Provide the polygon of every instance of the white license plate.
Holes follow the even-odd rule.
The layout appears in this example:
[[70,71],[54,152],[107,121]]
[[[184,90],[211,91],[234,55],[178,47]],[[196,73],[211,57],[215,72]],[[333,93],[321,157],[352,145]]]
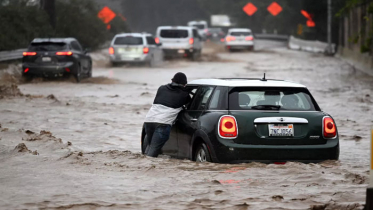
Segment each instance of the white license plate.
[[293,124],[270,124],[268,125],[269,131],[269,136],[294,136],[294,128]]
[[45,62],[51,62],[51,57],[42,57],[42,61]]
[[185,53],[185,50],[178,50],[178,53]]

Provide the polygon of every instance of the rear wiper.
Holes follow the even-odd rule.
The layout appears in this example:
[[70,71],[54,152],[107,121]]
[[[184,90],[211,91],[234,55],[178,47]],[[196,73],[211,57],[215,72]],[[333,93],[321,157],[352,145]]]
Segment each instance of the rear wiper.
[[279,105],[258,105],[256,106],[252,106],[251,109],[262,110],[262,109],[264,110],[269,109],[274,110],[278,110],[282,107]]

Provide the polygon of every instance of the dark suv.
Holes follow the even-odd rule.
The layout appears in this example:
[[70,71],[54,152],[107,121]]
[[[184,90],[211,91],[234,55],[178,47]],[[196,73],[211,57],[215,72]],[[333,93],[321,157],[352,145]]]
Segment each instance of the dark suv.
[[30,44],[27,51],[23,53],[23,70],[22,74],[25,79],[30,79],[34,76],[54,77],[58,77],[66,75],[74,75],[78,83],[84,75],[86,77],[91,77],[92,73],[92,62],[91,57],[87,54],[87,50],[83,50],[79,42],[74,38],[36,38]]
[[[180,112],[172,128],[170,138],[163,148],[163,154],[178,158],[202,162],[206,161],[228,163],[249,162],[253,161],[266,162],[284,162],[288,161],[317,162],[330,159],[335,160],[339,159],[339,143],[337,127],[332,117],[328,114],[322,111],[306,87],[300,84],[286,81],[259,79],[206,79],[192,81],[187,87],[193,96],[192,102]],[[147,135],[143,129],[142,136],[142,143]],[[142,152],[146,149],[142,145]]]

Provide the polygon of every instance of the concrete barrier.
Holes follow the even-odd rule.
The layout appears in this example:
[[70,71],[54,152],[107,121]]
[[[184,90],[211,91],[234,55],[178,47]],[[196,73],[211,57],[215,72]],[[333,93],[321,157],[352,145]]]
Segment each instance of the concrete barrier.
[[[290,36],[288,44],[289,49],[305,51],[319,53],[325,53],[327,52],[328,44],[324,42],[316,41],[311,41],[299,39],[294,37],[295,36]],[[332,44],[332,52],[334,55],[335,51],[335,44]]]
[[338,50],[337,57],[339,57],[355,68],[359,70],[372,76],[373,76],[373,56],[368,53],[362,53],[360,52],[360,48],[356,46],[355,46],[351,48],[345,47],[339,47]]
[[17,60],[22,58],[23,56],[22,52],[27,51],[27,49],[17,49],[19,50],[7,51],[1,51],[0,54],[0,62],[4,61]]

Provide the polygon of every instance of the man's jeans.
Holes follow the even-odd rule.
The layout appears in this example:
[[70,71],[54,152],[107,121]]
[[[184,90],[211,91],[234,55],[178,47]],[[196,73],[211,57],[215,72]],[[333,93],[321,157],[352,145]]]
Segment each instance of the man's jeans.
[[166,124],[154,123],[145,123],[145,125],[146,139],[144,139],[145,153],[147,156],[153,157],[157,157],[161,152],[162,147],[163,147],[169,138],[171,130],[171,125]]

